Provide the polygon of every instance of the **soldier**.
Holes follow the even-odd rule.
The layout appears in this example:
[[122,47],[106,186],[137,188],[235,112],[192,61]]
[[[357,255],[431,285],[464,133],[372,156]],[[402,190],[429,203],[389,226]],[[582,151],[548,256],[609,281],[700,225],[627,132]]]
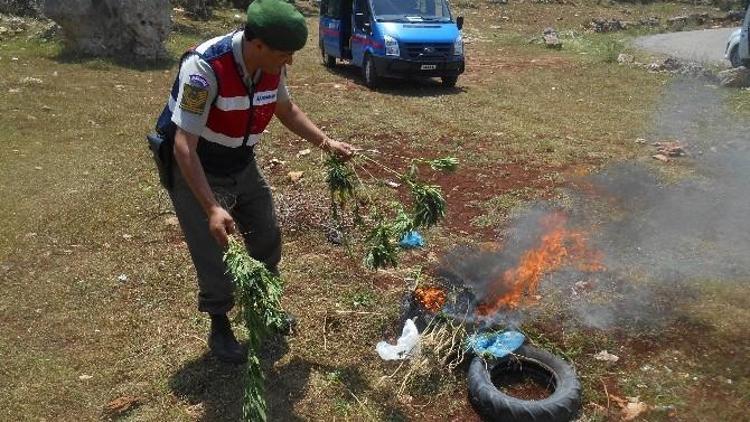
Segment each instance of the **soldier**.
[[307,23],[294,6],[282,0],[256,0],[247,8],[247,21],[244,29],[209,40],[188,51],[184,56],[168,102],[157,122],[157,131],[167,145],[173,145],[173,160],[177,165],[171,171],[169,192],[197,272],[199,287],[199,310],[211,314],[211,330],[208,344],[213,354],[222,361],[242,364],[246,359],[245,352],[235,338],[226,314],[233,306],[233,281],[226,271],[222,258],[230,233],[242,233],[249,254],[275,273],[281,257],[281,238],[270,190],[255,161],[253,150],[274,114],[291,131],[315,145],[344,159],[353,155],[352,145],[330,139],[291,101],[285,82],[286,67],[292,64],[293,54],[305,45],[307,38]]

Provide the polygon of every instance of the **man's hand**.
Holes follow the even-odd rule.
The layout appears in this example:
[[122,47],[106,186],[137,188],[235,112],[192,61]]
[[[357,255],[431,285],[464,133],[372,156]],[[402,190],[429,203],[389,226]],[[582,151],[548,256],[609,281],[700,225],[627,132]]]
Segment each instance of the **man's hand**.
[[334,154],[345,161],[350,159],[354,154],[355,150],[353,146],[347,143],[342,142],[329,139],[325,139],[321,145],[322,149]]
[[222,248],[226,248],[228,244],[228,235],[235,233],[235,224],[234,220],[227,210],[219,206],[211,208],[208,218],[209,229],[211,234]]

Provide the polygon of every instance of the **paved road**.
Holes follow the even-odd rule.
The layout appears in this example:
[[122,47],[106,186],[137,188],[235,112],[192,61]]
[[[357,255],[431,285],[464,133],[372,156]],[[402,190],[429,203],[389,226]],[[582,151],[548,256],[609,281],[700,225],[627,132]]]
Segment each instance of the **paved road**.
[[729,34],[737,28],[721,28],[716,29],[689,31],[661,34],[636,38],[634,42],[635,46],[654,53],[671,55],[677,58],[709,64],[729,64],[722,58]]

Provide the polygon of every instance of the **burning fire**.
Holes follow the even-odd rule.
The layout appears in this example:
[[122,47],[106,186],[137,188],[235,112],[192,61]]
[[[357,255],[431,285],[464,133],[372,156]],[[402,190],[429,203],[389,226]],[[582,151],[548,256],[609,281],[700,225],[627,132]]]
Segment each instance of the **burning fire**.
[[523,253],[517,266],[507,270],[499,277],[490,284],[488,297],[477,306],[477,314],[483,318],[492,315],[502,308],[515,309],[522,303],[524,296],[535,296],[541,280],[544,275],[560,268],[565,265],[574,265],[578,270],[590,272],[601,271],[606,268],[600,263],[603,257],[601,252],[592,250],[587,246],[585,233],[567,228],[567,217],[562,213],[557,212],[546,216],[541,223],[545,230],[537,246]]
[[446,295],[441,289],[434,287],[420,287],[414,290],[414,294],[416,298],[424,308],[431,312],[437,312],[441,310],[446,300]]

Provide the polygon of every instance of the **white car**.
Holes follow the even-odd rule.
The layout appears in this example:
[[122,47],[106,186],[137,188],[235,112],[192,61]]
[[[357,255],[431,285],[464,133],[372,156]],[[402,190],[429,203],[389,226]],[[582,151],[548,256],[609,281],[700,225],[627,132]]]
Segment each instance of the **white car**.
[[747,10],[741,27],[732,32],[729,36],[725,50],[725,58],[731,63],[732,67],[737,67],[750,64],[750,49],[748,45],[748,25],[750,25],[750,7]]

